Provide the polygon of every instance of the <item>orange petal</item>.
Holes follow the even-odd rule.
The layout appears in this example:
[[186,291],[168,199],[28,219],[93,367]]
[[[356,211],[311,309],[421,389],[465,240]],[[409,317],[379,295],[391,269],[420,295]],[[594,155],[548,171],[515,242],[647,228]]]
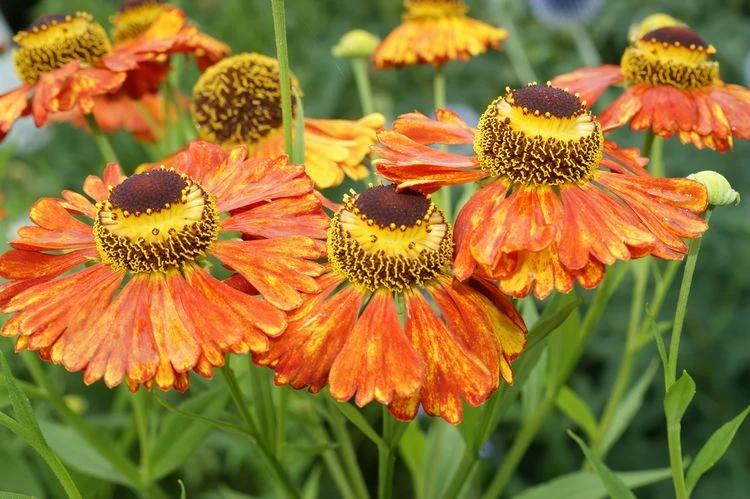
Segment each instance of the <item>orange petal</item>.
[[342,281],[336,279],[327,286],[323,292],[308,299],[303,307],[308,311],[306,315],[290,323],[285,333],[273,340],[269,352],[258,359],[261,364],[270,365],[275,371],[275,382],[280,385],[288,384],[297,389],[307,387],[312,392],[317,392],[327,384],[331,366],[354,328],[365,294],[351,285],[332,295],[328,296]]
[[26,279],[42,277],[53,278],[97,256],[96,248],[91,248],[60,254],[49,254],[33,251],[17,250],[11,249],[0,256],[0,276],[9,279]]
[[[740,139],[750,139],[750,90],[738,85],[727,84],[729,85],[715,85],[711,87],[711,99],[720,106],[731,128],[731,134]],[[717,134],[718,131],[714,128],[712,133]]]
[[302,293],[316,293],[320,290],[313,277],[322,273],[323,268],[312,260],[322,256],[319,245],[311,239],[297,236],[268,240],[238,241],[218,241],[212,252],[214,256],[246,278],[269,302],[283,310],[291,310],[302,304]]
[[31,87],[27,85],[24,85],[6,93],[0,96],[0,141],[5,137],[17,119],[29,113],[31,109],[28,96],[28,93]]
[[393,123],[393,130],[402,134],[415,141],[425,145],[434,144],[473,144],[476,130],[468,125],[455,113],[448,109],[438,109],[435,114],[437,119],[433,120],[422,114],[417,112],[410,113],[399,116]]
[[[627,124],[641,109],[642,105],[641,96],[649,87],[642,84],[638,84],[626,89],[624,93],[607,106],[598,118],[604,132]],[[631,121],[631,129],[636,130],[641,130],[648,129],[650,124],[636,126]]]
[[619,65],[603,65],[596,67],[586,67],[558,76],[552,80],[552,86],[567,89],[571,93],[578,93],[581,100],[585,102],[588,107],[592,106],[606,89],[615,84],[625,81]]
[[403,397],[412,396],[421,386],[423,369],[420,360],[403,331],[400,324],[393,297],[389,292],[379,291],[374,294],[351,332],[332,365],[329,376],[330,393],[336,400],[347,401],[356,393],[356,404],[361,407],[374,400],[387,405],[394,396]]
[[419,292],[411,292],[405,296],[407,309],[405,324],[406,333],[415,349],[422,358],[425,372],[423,386],[421,393],[421,403],[427,414],[441,417],[451,424],[458,424],[462,418],[462,397],[472,406],[477,406],[487,399],[496,386],[490,373],[479,358],[469,351],[438,317]]
[[19,239],[10,243],[15,249],[34,250],[63,249],[70,249],[86,247],[93,247],[95,243],[92,227],[78,220],[62,207],[61,201],[49,198],[42,198],[36,202],[29,212],[30,218],[37,226],[25,226],[18,230]]
[[573,277],[570,271],[560,263],[555,247],[551,246],[537,252],[523,251],[516,254],[517,262],[514,272],[498,282],[499,289],[504,293],[517,298],[526,297],[534,287],[534,296],[540,299],[546,298],[551,292],[556,290],[561,293],[569,293],[573,288]]

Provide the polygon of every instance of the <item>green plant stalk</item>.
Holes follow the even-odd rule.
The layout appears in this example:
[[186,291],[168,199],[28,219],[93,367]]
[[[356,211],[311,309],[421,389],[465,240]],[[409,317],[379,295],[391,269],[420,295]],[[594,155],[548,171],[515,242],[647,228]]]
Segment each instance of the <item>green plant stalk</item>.
[[281,461],[283,460],[286,442],[286,414],[288,402],[289,391],[287,387],[283,387],[278,390],[278,407],[276,413],[276,418],[275,425],[276,433],[275,437],[276,441],[275,448],[277,458]]
[[544,421],[555,406],[559,391],[566,383],[578,363],[584,352],[591,334],[601,318],[612,293],[611,285],[614,281],[611,273],[607,273],[597,289],[591,304],[584,318],[577,348],[563,367],[561,373],[549,387],[532,418],[524,420],[519,431],[502,463],[498,472],[483,495],[482,499],[499,498],[507,486],[512,476]]
[[135,426],[138,435],[140,454],[140,469],[141,479],[143,483],[150,486],[152,481],[151,476],[151,468],[150,461],[151,451],[149,439],[148,422],[146,403],[147,392],[140,390],[137,393],[131,394],[131,401]]
[[645,133],[644,140],[644,144],[641,149],[641,156],[648,158],[652,157],[651,156],[652,149],[655,136],[652,130],[648,129]]
[[102,434],[93,429],[87,422],[68,407],[63,398],[57,391],[35,353],[31,352],[25,352],[21,355],[33,379],[40,388],[45,391],[47,400],[53,407],[66,424],[74,430],[115,468],[123,474],[131,482],[138,487],[139,492],[157,499],[165,499],[169,497],[155,484],[150,488],[143,483],[138,469],[124,454],[120,453],[116,445],[108,438],[104,438]]
[[366,115],[374,112],[374,103],[368,69],[369,61],[367,57],[356,57],[351,59],[352,67],[358,91],[361,107],[364,114]]
[[469,449],[467,442],[467,447],[464,452],[458,467],[454,473],[451,481],[445,490],[442,495],[442,499],[450,499],[457,498],[472,474],[478,462],[479,455],[476,449],[477,448]]
[[[699,238],[691,239],[688,243],[688,254],[685,262],[685,266],[677,303],[673,325],[668,358],[667,375],[666,374],[667,384],[667,391],[676,380],[677,364],[681,335],[685,317],[693,277],[702,241],[702,237]],[[704,220],[708,223],[714,206],[709,205],[703,215]]]
[[383,406],[382,411],[383,424],[382,435],[384,441],[388,444],[387,448],[378,447],[378,499],[390,499],[392,495],[392,488],[394,468],[396,457],[392,447],[396,444],[396,423],[386,406]]
[[243,400],[243,396],[233,371],[229,365],[229,359],[228,358],[221,371],[236,407],[246,425],[254,443],[275,475],[286,496],[292,498],[300,498],[299,492],[294,488],[292,480],[285,469],[272,453],[259,433],[258,428],[251,414]]
[[516,27],[512,17],[509,13],[504,0],[494,0],[491,10],[494,14],[494,19],[496,23],[506,28],[511,35],[503,43],[503,48],[509,59],[512,67],[522,85],[539,80],[524,49],[522,42],[519,36],[520,32]]
[[257,366],[253,363],[251,358],[249,358],[249,372],[250,378],[249,382],[250,392],[255,408],[259,429],[259,437],[263,439],[270,452],[276,456],[276,440],[277,438],[275,425],[276,421],[275,407],[271,391],[270,381],[266,374],[266,370]]
[[[335,451],[331,447],[322,453],[323,460],[340,494],[343,499],[358,499],[349,481],[349,478],[343,468]],[[318,421],[317,424],[313,426],[311,430],[317,443],[327,445],[329,441],[325,431]]]
[[[691,239],[688,245],[688,254],[686,260],[674,318],[665,376],[665,392],[669,390],[676,380],[677,362],[679,351],[679,346],[693,277],[702,241],[702,238]],[[676,499],[687,499],[689,495],[685,484],[684,467],[681,445],[681,423],[667,426],[668,446],[669,456]],[[710,218],[713,206],[709,205],[702,216],[707,223]]]
[[652,143],[650,159],[648,169],[653,177],[664,177],[666,173],[663,158],[663,141],[659,136],[654,136]]
[[[435,112],[439,109],[446,107],[446,82],[442,67],[437,67],[434,71],[433,86],[434,108]],[[453,210],[451,198],[450,186],[443,186],[433,195],[435,203],[445,214],[446,218],[449,222],[453,222]],[[441,145],[439,150],[446,150],[445,146]]]
[[281,100],[284,142],[286,154],[291,158],[293,156],[292,113],[291,92],[285,18],[285,13],[284,0],[271,0],[277,57],[279,64],[279,77],[281,88]]
[[357,461],[356,452],[346,425],[344,418],[337,408],[333,407],[334,402],[326,396],[328,408],[329,420],[333,434],[340,446],[341,456],[349,477],[349,481],[352,482],[357,498],[369,498],[369,493],[361,469]]
[[578,54],[585,66],[593,67],[601,65],[601,57],[585,26],[580,23],[574,23],[569,29],[569,33],[575,44]]
[[91,134],[101,155],[103,160],[108,164],[114,162],[119,163],[116,155],[106,134],[102,131],[93,115],[94,114],[85,114],[86,121],[91,131]]
[[591,445],[592,452],[598,457],[602,457],[607,449],[602,449],[601,445],[619,407],[620,402],[626,391],[629,384],[633,366],[638,352],[637,345],[645,302],[645,298],[648,282],[648,260],[642,259],[631,264],[631,268],[634,272],[633,295],[626,337],[624,353],[610,394],[597,429],[596,435],[592,438]]

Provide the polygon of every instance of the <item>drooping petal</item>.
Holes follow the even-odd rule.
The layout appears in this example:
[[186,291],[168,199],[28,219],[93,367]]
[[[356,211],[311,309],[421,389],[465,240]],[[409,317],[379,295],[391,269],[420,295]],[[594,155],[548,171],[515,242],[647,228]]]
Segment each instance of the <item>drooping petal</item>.
[[581,101],[585,101],[587,107],[591,107],[606,89],[615,84],[625,81],[619,65],[603,65],[596,67],[584,67],[557,77],[552,80],[552,86],[567,89],[572,94],[578,93]]
[[346,401],[356,394],[355,402],[361,407],[374,400],[387,405],[395,397],[411,397],[421,387],[423,370],[420,359],[410,344],[399,322],[393,297],[390,292],[380,291],[374,294],[332,364],[329,377],[330,393],[337,400]]
[[233,215],[222,222],[223,229],[230,231],[239,231],[246,234],[268,238],[283,237],[296,234],[320,240],[325,239],[330,220],[321,209],[322,203],[315,195],[311,194],[301,197],[289,198],[270,201]]
[[31,87],[24,85],[6,93],[0,96],[0,141],[6,136],[17,119],[29,113],[31,110],[28,94]]
[[42,277],[53,278],[97,256],[96,248],[87,249],[77,250],[61,254],[48,254],[35,251],[17,250],[13,249],[8,251],[0,256],[0,276],[9,279],[29,279]]
[[92,227],[74,218],[69,212],[64,209],[59,200],[48,198],[42,198],[30,209],[30,219],[37,225],[21,227],[18,231],[19,239],[10,243],[13,248],[27,250],[75,249],[95,246]]
[[448,109],[438,109],[434,120],[418,112],[407,113],[398,117],[393,124],[393,130],[419,143],[427,145],[434,144],[473,144],[476,130],[463,121],[457,114]]

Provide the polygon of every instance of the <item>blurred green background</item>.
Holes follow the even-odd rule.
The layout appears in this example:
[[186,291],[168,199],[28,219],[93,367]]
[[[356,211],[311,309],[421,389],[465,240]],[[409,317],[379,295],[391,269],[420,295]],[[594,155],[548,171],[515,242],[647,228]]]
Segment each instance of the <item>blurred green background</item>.
[[[716,209],[703,244],[685,324],[679,367],[688,369],[698,385],[698,393],[683,422],[683,451],[693,456],[713,430],[750,404],[750,205],[746,202],[740,206]],[[401,0],[360,2],[348,0],[286,0],[290,64],[305,92],[305,116],[324,118],[357,118],[361,113],[349,61],[333,59],[329,51],[344,32],[359,27],[383,36],[400,21]],[[660,10],[689,23],[704,39],[717,47],[723,81],[748,85],[743,79],[743,63],[750,52],[750,2],[743,0],[707,1],[697,0],[609,0],[587,28],[604,62],[618,64],[631,23]],[[51,140],[33,153],[7,142],[0,147],[0,190],[5,196],[6,219],[0,222],[0,252],[37,197],[58,195],[62,188],[78,190],[87,174],[101,171],[100,155],[86,132],[61,124],[51,128]],[[183,479],[192,497],[244,497],[265,490],[259,459],[231,437],[214,431],[196,447],[190,459],[169,475],[167,490],[177,495],[176,478]],[[535,19],[525,1],[469,0],[472,16],[511,29],[511,42],[520,44],[540,82],[583,65],[569,31],[547,27]],[[270,0],[187,0],[179,3],[204,31],[228,43],[234,52],[253,51],[275,55]],[[630,284],[625,278],[571,383],[598,415],[607,396],[621,356],[628,315]],[[526,85],[516,74],[506,52],[494,51],[468,62],[447,64],[448,102],[473,121],[506,86]],[[663,384],[658,374],[636,419],[607,457],[607,463],[617,471],[668,466],[662,406]],[[523,462],[510,490],[517,491],[579,468],[581,453],[564,431],[573,424],[558,412],[545,426]],[[664,155],[669,176],[683,176],[706,168],[720,171],[744,197],[750,198],[750,142],[735,141],[735,151],[724,155],[711,151],[699,151],[673,140],[665,142]],[[371,71],[377,109],[391,118],[414,109],[431,113],[432,87],[431,68]],[[0,431],[0,488],[45,497],[56,486],[38,457],[6,432]],[[750,497],[750,425],[745,425],[722,461],[698,484],[694,498],[741,498]],[[84,389],[79,374],[69,375],[56,366],[52,371],[61,389],[86,405],[87,417],[119,429],[128,425],[119,390],[112,393],[99,384]],[[119,3],[111,0],[44,0],[34,7],[34,14],[83,10],[91,12],[104,24]],[[519,412],[507,419],[492,439],[479,473],[488,481],[515,434]],[[144,148],[122,132],[113,136],[114,147],[128,171],[147,158]],[[377,455],[373,445],[359,437],[357,451],[369,482],[374,484]],[[92,497],[130,497],[129,490],[75,474],[90,483]],[[671,484],[667,481],[639,490],[638,497],[671,497]],[[412,492],[403,468],[396,475],[397,497],[409,497]],[[640,145],[643,136],[619,129],[614,138],[627,145]],[[657,356],[653,344],[639,356],[638,374]],[[186,72],[180,86],[188,94],[198,74],[194,69]],[[461,456],[459,447],[443,449],[446,467]],[[676,297],[676,285],[661,319],[670,319]],[[323,490],[334,495],[335,489],[324,479]],[[4,352],[12,349],[11,340],[1,340]],[[301,393],[295,400],[304,405],[307,397]],[[302,463],[310,450],[300,449]],[[23,366],[14,362],[14,369],[23,374]],[[460,445],[460,437],[444,440]],[[614,92],[599,101],[609,103]],[[1,2],[4,9],[17,2]],[[435,481],[443,473],[435,469]]]

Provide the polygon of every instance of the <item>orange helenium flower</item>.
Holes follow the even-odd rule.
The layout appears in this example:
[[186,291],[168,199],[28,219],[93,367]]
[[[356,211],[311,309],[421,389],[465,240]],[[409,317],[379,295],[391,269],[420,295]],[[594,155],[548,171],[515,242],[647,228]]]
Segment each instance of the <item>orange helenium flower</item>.
[[0,141],[4,137],[18,118],[31,114],[37,127],[44,125],[51,113],[71,111],[71,118],[79,113],[90,114],[101,96],[117,94],[136,99],[157,90],[168,69],[168,57],[175,53],[189,53],[195,56],[199,66],[205,67],[229,53],[227,47],[199,33],[196,28],[185,24],[185,15],[181,10],[169,8],[165,10],[150,28],[135,38],[112,46],[103,28],[87,12],[73,15],[50,15],[41,17],[25,30],[13,37],[18,46],[14,51],[14,65],[24,85],[0,96]]
[[[256,362],[274,368],[276,382],[316,392],[329,384],[331,396],[343,402],[353,397],[361,407],[374,400],[386,405],[394,416],[402,420],[414,419],[420,403],[427,414],[438,416],[455,425],[462,419],[462,397],[472,406],[481,405],[499,385],[501,378],[511,384],[513,375],[510,363],[526,346],[526,326],[509,301],[488,282],[478,277],[460,283],[451,277],[449,270],[453,249],[450,227],[441,211],[424,195],[408,189],[398,191],[391,185],[373,187],[360,194],[345,196],[343,205],[331,221],[327,242],[331,271],[318,279],[322,290],[291,315],[289,325],[283,336],[273,339],[269,352],[254,356]],[[405,307],[403,326],[397,311],[401,304]]]
[[[83,370],[87,385],[103,378],[109,388],[125,380],[133,391],[141,385],[184,391],[188,386],[190,369],[207,378],[224,362],[224,352],[261,353],[268,349],[269,337],[280,335],[286,327],[285,312],[303,304],[303,294],[320,291],[315,279],[324,269],[313,260],[321,257],[328,220],[313,192],[313,185],[300,165],[288,165],[285,159],[248,159],[244,146],[226,152],[214,144],[194,142],[171,162],[173,166],[125,177],[116,163],[108,165],[102,178],[89,176],[82,188],[97,204],[76,193],[64,190],[62,199],[41,198],[29,212],[34,226],[22,227],[10,250],[0,257],[0,276],[9,280],[0,285],[0,313],[12,314],[0,334],[17,338],[16,350],[29,349],[71,371]],[[209,255],[242,276],[264,297],[246,295],[212,276],[202,264]],[[244,239],[225,237],[235,233]]]
[[373,60],[379,68],[398,67],[425,64],[440,66],[452,60],[461,60],[465,61],[486,51],[489,46],[499,50],[502,41],[508,36],[504,29],[494,27],[466,16],[468,8],[462,0],[404,0],[405,10],[403,22],[396,28],[380,43],[373,56]]
[[[604,276],[605,265],[647,255],[668,259],[681,259],[687,249],[681,237],[698,237],[707,226],[695,213],[703,212],[707,204],[705,187],[692,180],[653,178],[645,170],[637,149],[619,149],[615,143],[603,139],[600,125],[575,96],[557,88],[533,85],[508,92],[488,106],[475,131],[449,110],[439,110],[435,121],[416,113],[401,116],[394,124],[394,131],[380,131],[376,165],[380,174],[400,185],[429,192],[445,186],[493,178],[466,203],[457,218],[455,237],[457,253],[453,274],[460,280],[470,277],[477,266],[486,277],[499,280],[499,290],[516,297],[528,296],[533,286],[536,297],[544,298],[554,290],[570,292],[576,279],[585,288],[595,287]],[[473,144],[476,155],[470,157],[427,147],[432,144]]]
[[[278,60],[255,53],[244,53],[224,59],[207,70],[194,86],[191,111],[200,139],[223,145],[247,144],[251,154],[260,157],[274,157],[284,153]],[[362,162],[375,140],[375,131],[384,125],[385,117],[375,112],[356,121],[342,120],[304,119],[305,167],[318,188],[337,186],[343,182],[345,175],[356,180],[364,179],[370,173]],[[296,79],[292,74],[291,84],[295,93],[302,95]],[[292,98],[293,112],[297,109]]]
[[625,83],[626,90],[604,110],[599,119],[605,131],[629,123],[632,130],[652,130],[657,136],[669,138],[676,134],[683,143],[691,143],[698,148],[707,147],[722,152],[732,148],[732,138],[750,139],[750,90],[738,85],[726,84],[719,77],[719,63],[710,59],[716,50],[685,25],[671,25],[653,30],[634,40],[624,53],[620,64],[580,69],[553,79],[553,84],[578,93],[591,106],[606,88],[618,83]]

